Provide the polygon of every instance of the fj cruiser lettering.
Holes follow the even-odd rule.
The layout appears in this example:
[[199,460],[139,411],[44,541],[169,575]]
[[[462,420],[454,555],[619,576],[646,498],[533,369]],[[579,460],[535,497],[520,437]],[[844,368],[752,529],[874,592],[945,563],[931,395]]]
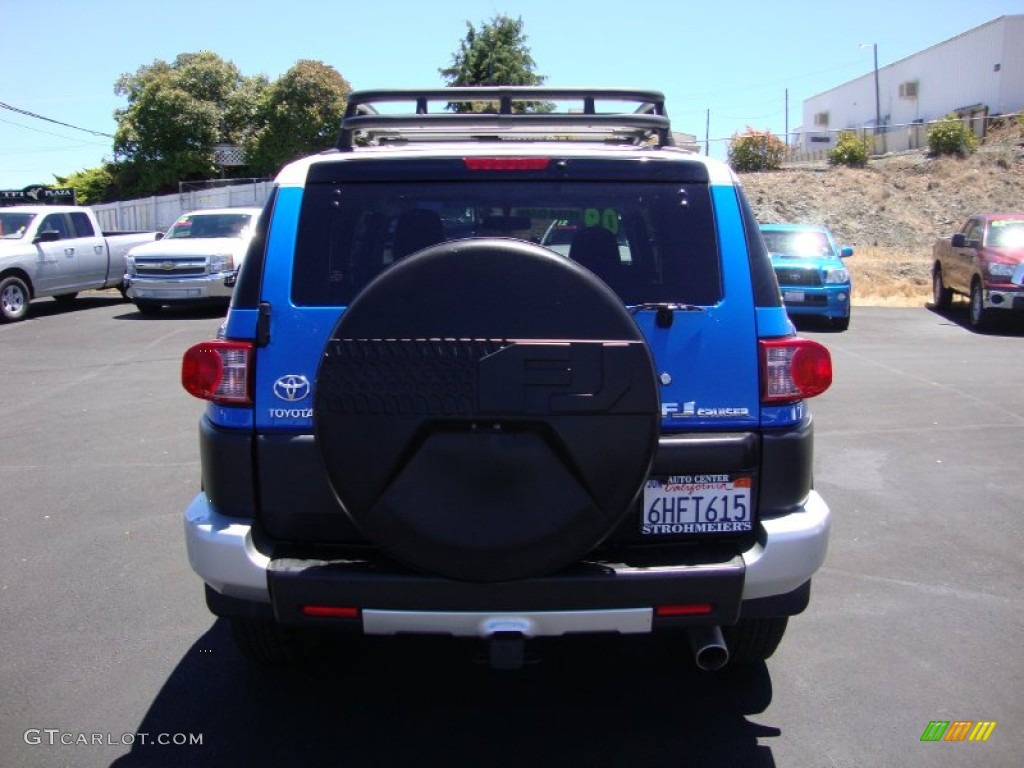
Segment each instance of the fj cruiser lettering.
[[[477,637],[489,643],[494,666],[517,667],[528,638],[575,633],[685,632],[702,669],[769,658],[792,616],[807,606],[812,576],[825,558],[831,511],[812,487],[812,420],[806,401],[831,385],[831,360],[825,347],[794,335],[758,227],[735,176],[725,165],[675,147],[661,93],[646,91],[498,87],[352,93],[335,150],[292,163],[280,173],[241,271],[221,337],[186,351],[182,376],[187,391],[210,402],[200,424],[203,488],[184,513],[188,552],[214,613],[229,619],[241,650],[266,663],[294,658],[308,632],[429,633]],[[451,102],[472,103],[484,112],[446,113]]]

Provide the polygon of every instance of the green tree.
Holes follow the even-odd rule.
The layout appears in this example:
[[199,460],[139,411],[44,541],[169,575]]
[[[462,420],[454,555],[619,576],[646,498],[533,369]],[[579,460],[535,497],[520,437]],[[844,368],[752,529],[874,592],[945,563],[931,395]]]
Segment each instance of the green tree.
[[240,108],[238,92],[243,91],[251,98],[266,80],[244,78],[235,65],[211,52],[180,53],[172,63],[158,61],[139,68],[135,73],[121,75],[115,86],[115,94],[127,98],[128,106],[114,113],[118,123],[114,143],[115,160],[118,164],[118,185],[129,194],[149,194],[176,190],[180,180],[211,178],[218,174],[213,162],[213,145],[222,142],[238,142],[249,127],[250,115]]
[[787,148],[784,142],[769,131],[760,132],[748,127],[743,134],[733,134],[728,151],[728,162],[736,172],[748,172],[780,169]]
[[841,165],[851,167],[865,167],[870,156],[872,140],[865,135],[859,135],[853,131],[841,131],[835,147],[827,152],[828,162],[832,165]]
[[934,123],[927,133],[929,149],[933,154],[942,155],[948,154],[965,155],[975,151],[979,147],[977,138],[968,126],[955,114],[950,114]]
[[58,186],[66,188],[74,188],[76,192],[76,199],[79,204],[95,204],[109,201],[115,199],[116,177],[117,169],[115,165],[110,163],[105,163],[101,166],[80,170],[66,176],[54,175]]
[[318,61],[300,60],[275,82],[265,89],[253,112],[252,119],[256,127],[242,141],[249,169],[257,175],[267,175],[275,173],[285,164],[300,157],[327,149],[335,145],[341,119],[351,87],[345,78],[334,68]]
[[[505,15],[495,15],[490,22],[483,23],[479,31],[467,20],[467,32],[449,67],[438,70],[449,87],[470,86],[527,86],[542,85],[546,79],[534,71],[536,65],[527,46],[521,18],[513,19]],[[492,103],[453,102],[447,107],[456,112],[496,112],[498,107]],[[517,105],[522,111],[550,111],[550,106],[542,102]]]

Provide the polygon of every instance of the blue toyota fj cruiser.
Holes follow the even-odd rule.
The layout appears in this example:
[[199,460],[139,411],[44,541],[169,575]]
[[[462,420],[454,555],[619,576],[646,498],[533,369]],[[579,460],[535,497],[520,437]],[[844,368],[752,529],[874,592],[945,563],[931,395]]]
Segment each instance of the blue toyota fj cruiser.
[[[420,633],[482,638],[497,667],[517,667],[528,639],[575,633],[685,632],[702,669],[767,658],[809,598],[811,578],[826,556],[831,512],[812,486],[812,420],[806,403],[831,383],[831,360],[825,347],[794,335],[757,222],[733,173],[723,164],[675,147],[662,95],[654,91],[499,87],[352,93],[336,148],[283,168],[242,269],[220,338],[196,345],[184,355],[182,378],[188,392],[209,402],[200,424],[202,489],[184,513],[188,553],[214,614],[228,618],[241,649],[263,662],[289,660],[310,631],[332,630],[371,635]],[[452,102],[475,104],[475,113],[446,113]]]

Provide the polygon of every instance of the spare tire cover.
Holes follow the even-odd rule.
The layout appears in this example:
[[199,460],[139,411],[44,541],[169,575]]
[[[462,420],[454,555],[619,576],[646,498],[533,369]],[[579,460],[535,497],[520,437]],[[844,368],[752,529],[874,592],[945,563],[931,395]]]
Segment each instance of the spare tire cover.
[[627,513],[646,480],[657,444],[660,404],[650,353],[636,324],[615,293],[586,269],[547,249],[514,239],[469,239],[443,243],[413,254],[382,273],[353,300],[332,331],[319,367],[314,407],[315,437],[338,502],[363,534],[390,556],[419,570],[463,581],[500,581],[543,575],[579,559],[605,538]]

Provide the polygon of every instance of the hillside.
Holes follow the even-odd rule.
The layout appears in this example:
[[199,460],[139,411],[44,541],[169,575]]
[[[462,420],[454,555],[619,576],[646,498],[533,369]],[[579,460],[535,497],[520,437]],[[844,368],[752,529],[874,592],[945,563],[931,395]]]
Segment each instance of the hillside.
[[854,302],[864,304],[919,304],[930,297],[930,255],[934,239],[957,230],[968,215],[989,211],[1024,211],[1024,130],[1015,121],[993,130],[977,153],[965,158],[946,157],[930,158],[922,151],[876,158],[864,169],[831,167],[826,164],[759,173],[742,174],[741,180],[759,221],[766,223],[787,222],[821,223],[829,227],[841,243],[855,246],[855,255],[848,262],[854,281]]

